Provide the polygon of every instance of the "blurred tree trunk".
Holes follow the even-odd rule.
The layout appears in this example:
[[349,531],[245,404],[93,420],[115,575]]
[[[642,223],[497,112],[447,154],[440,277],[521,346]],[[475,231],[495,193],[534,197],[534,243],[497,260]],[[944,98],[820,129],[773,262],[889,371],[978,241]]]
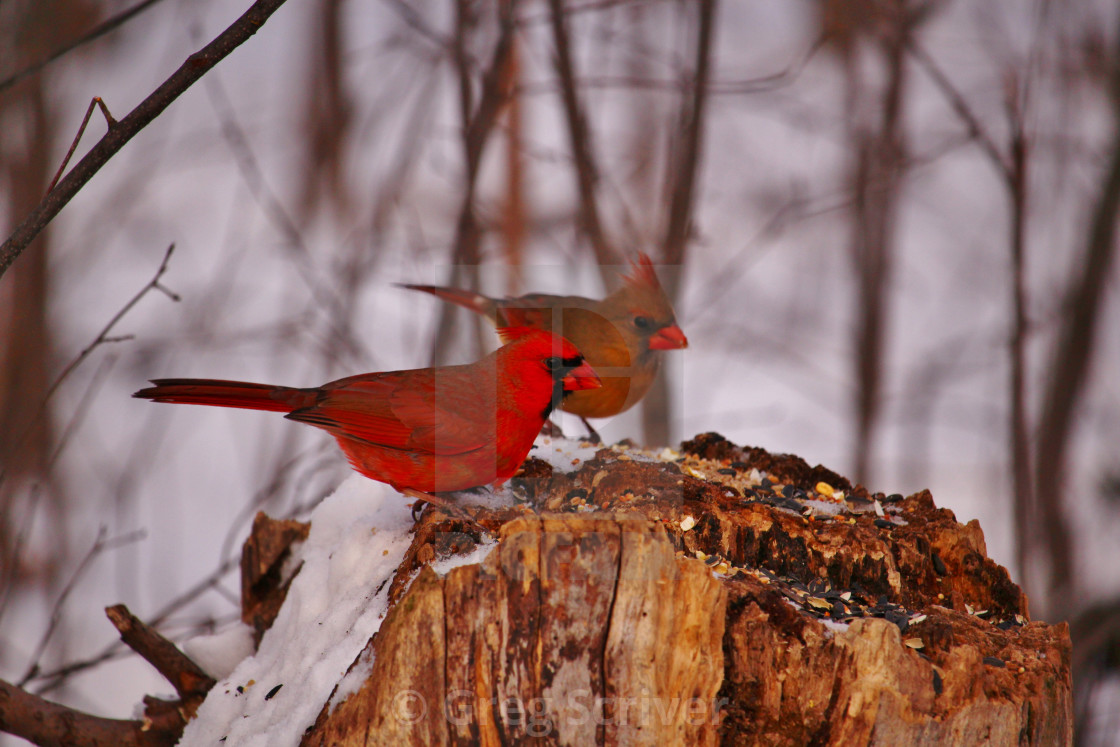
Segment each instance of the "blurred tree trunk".
[[[0,591],[32,579],[52,583],[66,555],[60,488],[48,471],[54,442],[49,409],[43,407],[52,375],[52,336],[48,317],[50,228],[41,234],[11,271],[13,276],[0,287],[0,521]],[[51,161],[55,135],[46,91],[48,80],[42,73],[26,78],[0,94],[0,173],[2,209],[12,223],[29,214],[46,192],[54,166]],[[43,58],[62,41],[93,21],[94,7],[86,0],[57,0],[53,2],[21,2],[0,11],[0,72],[11,73]],[[34,554],[18,553],[40,499],[49,514],[34,521],[54,537]],[[33,556],[36,568],[22,564]],[[28,485],[39,485],[29,492]]]
[[1071,283],[1066,313],[1053,350],[1037,433],[1035,464],[1036,476],[1035,489],[1048,565],[1049,613],[1064,615],[1076,600],[1076,580],[1068,512],[1065,502],[1068,452],[1073,431],[1073,418],[1085,392],[1090,367],[1096,348],[1096,334],[1104,307],[1106,284],[1113,265],[1117,242],[1117,221],[1120,214],[1120,40],[1110,59],[1109,94],[1114,116],[1112,142],[1096,205],[1092,214],[1083,258],[1073,266],[1080,271]]
[[[508,104],[506,115],[506,183],[501,225],[504,257],[507,267],[506,293],[513,297],[522,293],[524,255],[528,224],[527,203],[525,191],[525,159],[522,151],[524,140],[523,98],[517,93],[521,75],[520,58],[517,41],[515,37],[502,84]],[[512,0],[502,0],[508,4]],[[487,324],[480,319],[480,323]]]
[[[497,37],[490,53],[489,61],[479,77],[474,73],[475,65],[468,48],[479,26],[479,14],[483,12],[469,0],[458,0],[453,50],[458,79],[464,168],[463,192],[451,255],[450,270],[446,285],[477,290],[483,231],[476,212],[476,203],[482,159],[499,116],[508,102],[508,88],[505,84],[511,76],[517,1],[513,0],[499,4],[497,12]],[[449,347],[455,336],[455,321],[459,310],[452,304],[442,304],[433,348],[432,365],[446,362]],[[477,328],[476,349],[482,346],[481,329]]]
[[[892,0],[876,7],[857,2],[849,7],[827,5],[822,22],[843,59],[849,86],[849,135],[854,154],[850,184],[852,196],[851,250],[856,276],[856,318],[854,344],[855,404],[855,435],[851,460],[855,481],[867,484],[881,408],[888,308],[894,252],[894,238],[900,192],[906,171],[907,151],[902,115],[907,93],[907,71],[905,53],[914,20],[909,0]],[[859,39],[865,35],[872,49],[880,55],[885,80],[877,97],[866,93],[864,74],[853,57],[859,54]]]
[[1031,471],[1030,432],[1027,413],[1026,362],[1026,346],[1028,335],[1026,276],[1026,228],[1028,217],[1028,147],[1021,104],[1017,96],[1008,106],[1011,129],[1010,162],[1005,171],[1008,190],[1011,229],[1009,238],[1011,275],[1012,316],[1009,349],[1009,415],[1008,432],[1012,473],[1012,508],[1015,518],[1015,555],[1019,573],[1026,583],[1031,548],[1038,524],[1038,511]]
[[312,71],[311,82],[303,87],[306,98],[302,108],[306,115],[304,139],[308,149],[302,186],[302,210],[306,217],[323,208],[323,201],[328,200],[343,217],[349,214],[353,205],[350,191],[346,182],[345,151],[350,138],[352,104],[346,90],[342,58],[343,16],[344,0],[319,0],[315,10],[319,21],[309,27],[310,38],[308,46],[312,58],[308,64]]
[[[677,129],[671,138],[666,174],[669,187],[669,208],[662,248],[663,261],[675,271],[663,273],[662,282],[666,293],[674,305],[679,295],[680,279],[686,259],[689,239],[692,232],[696,197],[696,185],[702,154],[705,109],[708,101],[708,86],[712,64],[713,38],[718,0],[702,0],[695,11],[690,6],[683,11],[696,13],[695,66],[688,95],[682,98]],[[642,415],[644,443],[651,446],[668,445],[670,437],[670,422],[673,409],[667,374],[663,369],[643,401]]]

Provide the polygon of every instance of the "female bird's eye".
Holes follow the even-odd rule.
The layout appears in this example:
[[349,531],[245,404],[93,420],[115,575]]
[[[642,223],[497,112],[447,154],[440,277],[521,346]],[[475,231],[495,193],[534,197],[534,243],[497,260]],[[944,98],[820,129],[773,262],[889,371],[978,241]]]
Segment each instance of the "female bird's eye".
[[635,316],[633,320],[634,325],[639,329],[647,329],[652,327],[653,323],[651,319],[647,317],[643,316]]
[[554,373],[560,369],[562,365],[562,361],[560,357],[553,356],[548,358],[544,361],[546,367],[549,371]]

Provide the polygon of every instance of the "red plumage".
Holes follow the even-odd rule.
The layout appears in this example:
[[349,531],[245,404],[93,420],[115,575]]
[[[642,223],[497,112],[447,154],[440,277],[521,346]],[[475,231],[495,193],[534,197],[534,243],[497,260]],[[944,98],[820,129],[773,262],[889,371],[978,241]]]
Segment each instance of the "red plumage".
[[672,305],[660,283],[649,256],[642,254],[635,258],[620,287],[604,299],[598,300],[579,297],[533,293],[514,298],[491,298],[475,292],[456,288],[410,284],[403,287],[428,293],[486,317],[498,327],[530,327],[562,335],[580,349],[588,361],[603,377],[603,386],[595,390],[576,393],[564,400],[561,409],[584,418],[611,417],[630,408],[643,398],[650,388],[660,368],[662,352],[687,347],[688,341],[677,323]]
[[193,404],[285,412],[287,418],[322,428],[334,436],[355,470],[404,492],[428,493],[459,490],[507,480],[519,468],[554,404],[564,393],[601,386],[599,379],[575,346],[555,334],[524,328],[503,329],[508,344],[476,362],[464,365],[364,374],[345,378],[311,389],[206,379],[161,379],[132,396],[159,402]]

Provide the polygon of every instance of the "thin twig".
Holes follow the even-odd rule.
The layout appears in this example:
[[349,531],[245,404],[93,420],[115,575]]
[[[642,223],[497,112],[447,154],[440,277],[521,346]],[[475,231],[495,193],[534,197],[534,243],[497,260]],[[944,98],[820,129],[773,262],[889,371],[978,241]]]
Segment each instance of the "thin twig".
[[235,162],[242,177],[252,196],[278,228],[286,240],[283,244],[297,260],[297,273],[304,282],[315,302],[325,310],[332,335],[350,355],[357,359],[364,359],[364,353],[352,332],[346,313],[336,293],[316,273],[309,249],[295,221],[269,186],[247,136],[237,119],[227,93],[219,80],[215,78],[205,87],[220,121],[222,134],[235,157]]
[[[117,640],[110,644],[93,656],[83,660],[72,662],[57,669],[37,675],[36,680],[45,681],[36,691],[39,695],[58,688],[73,674],[90,669],[107,661],[119,658],[128,652],[121,640]],[[148,624],[157,629],[166,619],[207,590],[219,584],[224,576],[239,567],[240,558],[233,558],[224,562],[216,569],[193,586],[169,602],[151,618]]]
[[64,172],[66,167],[73,155],[88,124],[95,107],[100,107],[109,129],[116,123],[106,105],[100,97],[93,97],[67,153],[59,167],[46,192],[50,193],[58,182]]
[[111,539],[105,539],[107,528],[102,526],[93,545],[75,570],[68,582],[63,588],[52,609],[48,624],[36,647],[27,670],[17,685],[21,688],[38,675],[41,658],[49,642],[61,621],[63,607],[81,577],[96,557],[105,552],[145,538],[146,532],[139,530]]
[[157,290],[163,293],[171,300],[177,302],[181,300],[180,296],[161,284],[160,280],[167,270],[169,262],[175,247],[173,242],[168,248],[153,278],[124,305],[109,321],[93,341],[79,353],[77,357],[68,364],[51,385],[44,398],[44,402],[49,400],[56,390],[75,369],[100,345],[130,339],[129,336],[117,337],[110,337],[109,333],[118,322],[150,291]]
[[110,127],[108,131],[22,222],[0,247],[0,277],[52,219],[121,148],[160,114],[185,91],[223,59],[252,36],[286,0],[257,0],[246,12],[200,51],[192,55],[161,85],[120,121]]
[[144,0],[136,5],[121,12],[99,24],[84,35],[65,45],[38,62],[31,64],[0,82],[0,92],[1,92],[29,76],[37,73],[47,66],[75,49],[88,43],[118,28],[132,18],[161,0]]
[[101,363],[91,376],[88,384],[79,401],[75,407],[66,425],[57,438],[52,452],[48,458],[46,472],[50,474],[73,435],[83,421],[97,393],[105,382],[108,374],[117,361],[117,356],[111,355],[102,360]]
[[953,109],[964,123],[970,136],[975,139],[1005,180],[1012,180],[1012,168],[967,102],[948,77],[924,49],[914,36],[908,34],[905,40],[906,50],[910,55],[929,76]]

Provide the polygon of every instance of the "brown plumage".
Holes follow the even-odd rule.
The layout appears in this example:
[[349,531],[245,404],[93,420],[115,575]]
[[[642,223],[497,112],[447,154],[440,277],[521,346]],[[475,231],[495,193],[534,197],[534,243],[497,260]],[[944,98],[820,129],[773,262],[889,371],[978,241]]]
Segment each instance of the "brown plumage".
[[687,339],[677,324],[672,306],[659,282],[650,259],[644,254],[637,257],[619,288],[602,300],[543,294],[529,294],[515,298],[497,299],[469,291],[426,285],[408,285],[404,287],[429,293],[483,315],[498,327],[523,326],[547,330],[564,336],[580,349],[588,362],[602,378],[603,386],[599,389],[574,392],[563,401],[561,409],[585,418],[611,417],[630,408],[645,396],[660,368],[662,351],[687,347]]

